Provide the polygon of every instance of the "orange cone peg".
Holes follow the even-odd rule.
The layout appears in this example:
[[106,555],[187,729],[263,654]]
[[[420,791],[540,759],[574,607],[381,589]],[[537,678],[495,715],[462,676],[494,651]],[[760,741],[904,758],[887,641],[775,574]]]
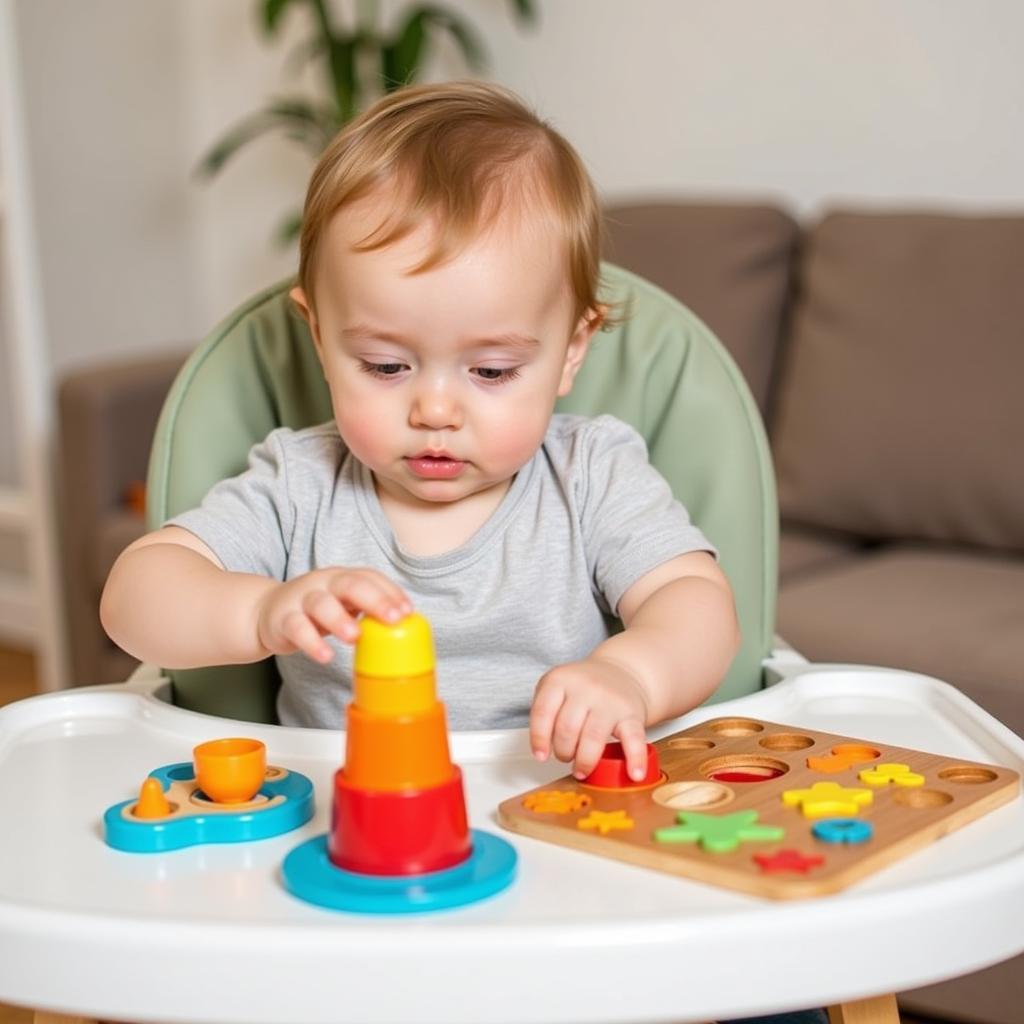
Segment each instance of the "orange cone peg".
[[139,799],[132,811],[133,817],[145,819],[153,819],[170,816],[172,809],[159,780],[153,777],[147,777],[141,787]]

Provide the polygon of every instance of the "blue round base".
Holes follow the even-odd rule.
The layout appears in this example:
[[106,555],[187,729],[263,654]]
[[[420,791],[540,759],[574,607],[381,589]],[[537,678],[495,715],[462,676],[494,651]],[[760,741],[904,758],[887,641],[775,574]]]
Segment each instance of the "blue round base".
[[405,876],[376,876],[350,872],[337,867],[329,860],[326,835],[320,835],[297,846],[286,856],[282,869],[286,888],[300,899],[330,909],[372,914],[400,914],[432,911],[465,905],[493,895],[508,886],[515,877],[517,855],[513,847],[503,839],[486,832],[471,830],[473,852],[466,861],[452,868],[430,873]]

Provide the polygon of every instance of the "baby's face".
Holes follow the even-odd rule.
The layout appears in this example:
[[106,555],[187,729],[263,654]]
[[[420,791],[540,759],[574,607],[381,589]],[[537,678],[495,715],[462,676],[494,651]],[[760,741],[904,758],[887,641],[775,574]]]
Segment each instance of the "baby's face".
[[[518,225],[508,216],[445,264],[417,275],[406,273],[427,255],[433,237],[426,227],[383,249],[356,253],[351,247],[382,223],[389,195],[366,198],[333,219],[321,241],[316,281],[316,313],[309,318],[329,387],[339,433],[351,452],[373,471],[378,486],[392,499],[411,506],[454,501],[505,485],[539,448],[557,397],[568,392],[595,328],[584,319],[576,323],[565,255],[552,229],[538,219]],[[297,288],[292,296],[308,309],[304,294]]]

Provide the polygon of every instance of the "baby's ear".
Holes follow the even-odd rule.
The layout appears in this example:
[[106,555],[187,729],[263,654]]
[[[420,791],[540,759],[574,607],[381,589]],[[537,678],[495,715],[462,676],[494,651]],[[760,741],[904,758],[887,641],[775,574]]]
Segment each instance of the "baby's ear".
[[307,298],[305,291],[299,286],[295,286],[290,290],[289,295],[297,311],[309,325],[312,337],[318,353],[321,347],[318,324],[315,312]]
[[560,398],[570,393],[576,375],[585,357],[592,339],[604,320],[606,306],[599,310],[587,310],[579,320],[568,344],[565,361],[557,393]]

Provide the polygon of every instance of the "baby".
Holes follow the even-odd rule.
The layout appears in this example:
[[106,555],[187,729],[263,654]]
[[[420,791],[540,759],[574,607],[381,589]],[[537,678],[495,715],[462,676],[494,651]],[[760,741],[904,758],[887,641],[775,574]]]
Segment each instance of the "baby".
[[590,773],[611,736],[621,741],[631,776],[643,777],[646,727],[688,711],[715,691],[738,647],[738,631],[731,590],[711,547],[648,461],[644,442],[632,428],[609,416],[590,418],[553,414],[555,400],[569,392],[596,331],[611,320],[609,305],[598,298],[601,222],[595,191],[574,149],[505,90],[483,83],[447,83],[404,89],[387,96],[346,127],[325,151],[311,179],[305,206],[295,306],[308,323],[331,395],[334,420],[311,429],[277,429],[251,451],[247,472],[214,486],[201,505],[130,545],[114,565],[102,596],[101,620],[113,640],[136,657],[171,668],[253,662],[275,654],[283,681],[277,708],[283,724],[338,728],[351,687],[351,660],[361,614],[395,622],[416,607],[432,622],[439,662],[439,689],[454,730],[525,726],[536,757],[572,760],[578,778]]

